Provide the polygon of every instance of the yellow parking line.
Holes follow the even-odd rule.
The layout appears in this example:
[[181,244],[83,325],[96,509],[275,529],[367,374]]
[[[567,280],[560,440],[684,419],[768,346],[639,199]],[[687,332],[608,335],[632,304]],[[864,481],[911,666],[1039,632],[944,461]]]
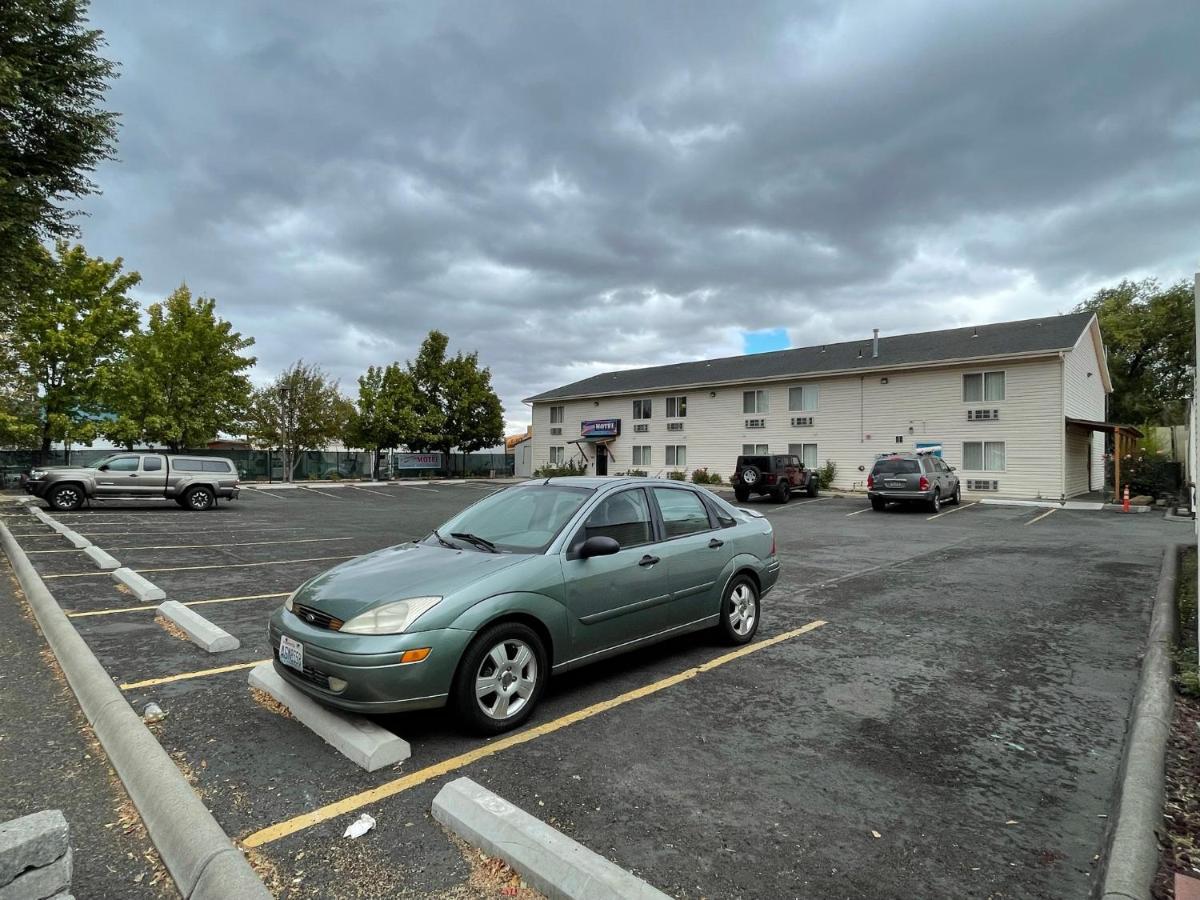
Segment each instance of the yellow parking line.
[[242,846],[252,848],[267,844],[320,823],[375,803],[512,747],[534,740],[630,702],[656,693],[747,655],[812,631],[826,624],[824,620],[815,620],[803,626],[756,643],[751,643],[695,667],[568,714],[544,724],[516,733],[370,789],[252,833],[241,841]]
[[[224,564],[150,568],[134,569],[138,574],[197,570],[220,569],[238,567],[251,567],[277,565],[318,561],[327,561],[351,559],[355,556],[329,556],[325,557]],[[108,576],[112,573],[106,571],[95,572],[73,573],[42,575],[43,580],[94,576],[99,575]]]
[[1026,526],[1031,525],[1047,517],[1057,511],[1057,508],[1050,508],[1049,510],[1024,523]]
[[[75,611],[66,613],[68,618],[78,618],[108,615],[137,611],[157,611],[157,606],[153,604],[142,604],[144,605],[88,611]],[[207,599],[183,602],[184,606],[202,605],[238,601],[285,597],[291,592],[281,592]]]
[[967,509],[976,505],[978,505],[978,501],[966,504],[956,506],[953,508],[928,517],[927,520],[932,520],[949,514]]
[[119,684],[120,690],[130,690],[148,687],[185,680],[251,668],[271,660],[264,659],[255,661],[216,668],[184,673],[136,682]]

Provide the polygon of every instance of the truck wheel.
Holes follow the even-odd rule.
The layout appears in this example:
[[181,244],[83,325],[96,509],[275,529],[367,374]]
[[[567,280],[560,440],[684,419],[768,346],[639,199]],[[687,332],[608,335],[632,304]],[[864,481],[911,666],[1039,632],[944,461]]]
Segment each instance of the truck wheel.
[[777,486],[774,498],[778,503],[785,504],[790,500],[791,492],[791,486],[789,482],[785,481]]
[[85,497],[83,491],[77,484],[65,484],[52,488],[47,497],[48,503],[53,509],[66,512],[78,510],[83,504]]
[[210,509],[215,503],[215,496],[210,488],[198,486],[190,489],[185,495],[185,500],[187,508],[197,511],[202,511]]
[[738,486],[734,491],[735,497],[738,502],[743,503],[748,501],[750,493],[747,489]]
[[807,486],[807,496],[811,498],[817,497],[819,492],[819,479],[815,476],[811,476]]

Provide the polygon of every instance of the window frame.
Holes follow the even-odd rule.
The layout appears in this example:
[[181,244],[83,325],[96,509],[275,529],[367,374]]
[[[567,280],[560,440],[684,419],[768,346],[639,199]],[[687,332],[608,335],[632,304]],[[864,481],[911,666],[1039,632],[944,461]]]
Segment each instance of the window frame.
[[[769,413],[769,391],[765,389],[743,390],[743,415],[749,416],[764,415]],[[747,399],[752,396],[754,397],[754,409],[750,410],[746,409]],[[758,402],[761,397],[762,403],[760,406]]]
[[[743,444],[741,456],[768,456],[772,455],[769,450],[769,444]],[[750,452],[747,452],[747,448],[751,448]],[[760,450],[758,448],[767,448]]]
[[[819,412],[820,391],[818,383],[789,386],[788,391],[788,412]],[[801,406],[793,405],[792,399],[794,391],[801,391]],[[806,398],[811,393],[815,399],[811,406],[806,405]]]
[[[665,418],[670,419],[683,419],[687,418],[687,395],[673,395],[665,398]],[[674,406],[674,412],[671,411]]]
[[[652,445],[633,445],[631,455],[631,465],[636,466],[652,466]],[[638,460],[639,453],[645,458]]]
[[[550,452],[548,463],[550,465],[565,465],[566,460],[565,455],[566,447],[562,446],[553,445],[549,447],[549,454]],[[555,455],[556,451],[559,451],[559,459],[555,460]]]
[[[788,456],[798,456],[802,467],[812,470],[816,470],[819,466],[819,442],[815,441],[805,441],[807,442],[788,443]],[[804,447],[813,447],[813,453],[814,465],[810,466],[805,462]],[[792,447],[800,447],[800,452],[793,452]]]
[[[974,473],[1005,473],[1007,469],[1007,453],[1006,440],[982,440],[964,441],[961,448],[962,471]],[[1003,466],[999,468],[987,468],[988,457],[987,448],[989,444],[1002,446]],[[974,468],[967,466],[967,452],[966,447],[970,445],[979,445],[981,468]]]
[[[1007,396],[1007,369],[990,369],[965,372],[961,373],[961,394],[963,403],[975,405],[1006,402]],[[1001,376],[1001,397],[997,399],[987,399],[987,383],[989,375],[996,376]],[[980,387],[980,399],[967,399],[967,380],[978,376]]]
[[[688,465],[687,460],[687,444],[667,444],[664,449],[664,465],[676,468],[685,467]],[[678,462],[678,451],[683,450],[684,462]],[[675,455],[675,461],[669,459],[673,451]]]
[[553,405],[549,407],[550,421],[550,425],[563,425],[565,417],[565,405]]
[[652,419],[652,413],[653,399],[648,397],[635,399],[632,402],[632,418],[637,421]]
[[[653,506],[653,510],[658,537],[657,543],[664,543],[710,533],[724,527],[732,527],[722,525],[715,516],[711,506],[700,493],[685,486],[665,483],[649,485],[649,498]],[[668,536],[664,519],[655,493],[657,490],[686,492],[691,494],[698,500],[705,511],[708,519],[709,527],[702,531],[691,532],[683,535]]]

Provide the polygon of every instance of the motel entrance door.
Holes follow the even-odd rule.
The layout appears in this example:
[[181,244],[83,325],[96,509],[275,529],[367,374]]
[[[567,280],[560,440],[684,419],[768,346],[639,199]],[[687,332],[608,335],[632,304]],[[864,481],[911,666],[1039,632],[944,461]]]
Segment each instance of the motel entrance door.
[[595,443],[595,474],[598,476],[607,476],[608,460],[608,456],[605,444],[601,443]]

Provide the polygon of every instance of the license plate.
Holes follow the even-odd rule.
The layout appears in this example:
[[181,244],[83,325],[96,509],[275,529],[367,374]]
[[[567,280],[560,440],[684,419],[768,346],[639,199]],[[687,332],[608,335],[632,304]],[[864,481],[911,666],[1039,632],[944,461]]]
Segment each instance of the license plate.
[[905,481],[901,480],[885,480],[885,486],[891,488],[903,488],[907,486]]
[[303,671],[303,644],[285,635],[281,635],[279,654],[280,662],[299,671]]

